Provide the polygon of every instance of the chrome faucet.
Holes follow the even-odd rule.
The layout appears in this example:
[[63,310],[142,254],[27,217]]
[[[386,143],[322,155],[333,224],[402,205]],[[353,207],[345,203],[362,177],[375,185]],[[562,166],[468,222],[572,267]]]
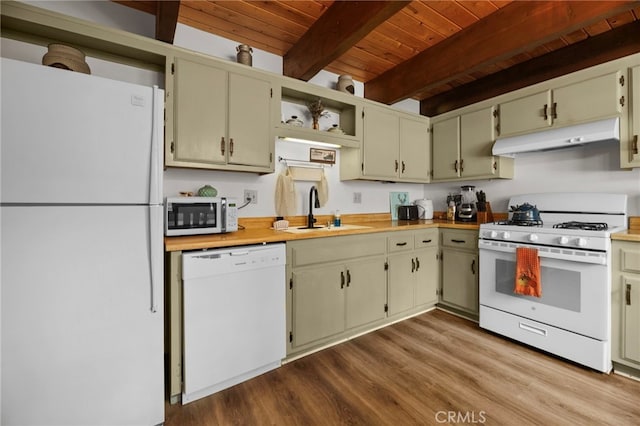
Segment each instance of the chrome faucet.
[[[307,228],[313,228],[316,221],[313,215],[313,207],[320,208],[320,203],[318,198],[318,194],[316,186],[312,186],[310,190],[309,197],[309,211],[307,221]],[[312,202],[315,194],[315,203]]]

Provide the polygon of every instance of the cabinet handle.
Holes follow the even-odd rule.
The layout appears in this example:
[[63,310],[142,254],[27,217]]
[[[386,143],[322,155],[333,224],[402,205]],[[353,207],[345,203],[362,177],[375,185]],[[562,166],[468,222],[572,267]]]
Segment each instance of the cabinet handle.
[[476,274],[475,267],[475,263],[476,263],[475,259],[474,259],[471,264],[471,270],[474,275]]
[[396,243],[396,246],[406,246],[407,244],[407,242],[404,242],[400,243]]
[[460,172],[462,173],[464,169],[463,168],[463,161],[465,160],[461,159],[460,162]]
[[351,281],[351,277],[350,272],[351,271],[347,270],[347,279],[346,286],[349,287]]
[[458,171],[458,160],[455,160],[454,165],[454,169],[457,174]]
[[557,104],[555,101],[552,106],[551,114],[553,119],[557,119]]
[[413,258],[411,259],[412,267],[411,272],[413,273],[416,269],[415,259]]
[[230,156],[233,156],[234,148],[234,143],[233,138],[230,138],[229,148],[229,152]]
[[629,284],[626,285],[626,290],[625,294],[626,298],[626,305],[629,306],[631,305],[631,285]]
[[224,156],[225,154],[225,142],[224,135],[221,139],[220,145],[221,155]]
[[545,121],[549,120],[548,119],[548,116],[547,112],[548,106],[547,104],[544,104],[543,111],[543,116]]
[[416,266],[415,270],[418,271],[420,267],[420,265],[419,258],[417,257],[415,258]]
[[451,242],[456,243],[465,243],[466,241],[464,240],[452,239]]
[[430,243],[433,241],[430,239],[428,240],[422,240],[422,244],[423,243],[427,244],[425,243]]
[[635,151],[635,154],[638,154],[638,135],[634,135],[634,138],[632,146],[632,150]]
[[399,165],[398,160],[395,160],[395,172],[397,172],[399,167]]
[[401,172],[404,173],[405,171],[405,162],[403,161],[400,163],[402,164],[402,168]]
[[345,278],[344,273],[345,272],[341,271],[341,289],[343,289],[345,285]]

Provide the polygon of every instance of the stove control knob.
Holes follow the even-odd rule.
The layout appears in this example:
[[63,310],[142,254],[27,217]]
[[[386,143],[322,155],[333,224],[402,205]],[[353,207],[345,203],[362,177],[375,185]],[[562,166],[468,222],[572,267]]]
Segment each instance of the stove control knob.
[[569,238],[565,236],[561,236],[560,238],[559,236],[559,243],[562,245],[567,245],[569,241]]
[[530,242],[534,242],[538,241],[538,235],[536,234],[530,234],[528,237],[528,239]]
[[585,247],[587,244],[587,240],[585,238],[579,237],[581,238],[577,238],[576,243],[579,247]]
[[498,232],[494,230],[489,232],[488,231],[487,236],[490,238],[496,238],[498,236]]
[[508,231],[504,231],[502,234],[502,238],[505,239],[509,239],[511,236],[509,232]]

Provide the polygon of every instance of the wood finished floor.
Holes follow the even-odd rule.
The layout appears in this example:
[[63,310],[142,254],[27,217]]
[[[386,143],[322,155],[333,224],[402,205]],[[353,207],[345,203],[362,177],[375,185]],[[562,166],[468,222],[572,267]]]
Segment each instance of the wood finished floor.
[[614,374],[605,375],[553,357],[480,329],[476,324],[441,311],[432,311],[289,363],[276,370],[185,406],[166,406],[166,426],[248,425],[413,425],[460,424],[514,425],[640,425],[640,382]]

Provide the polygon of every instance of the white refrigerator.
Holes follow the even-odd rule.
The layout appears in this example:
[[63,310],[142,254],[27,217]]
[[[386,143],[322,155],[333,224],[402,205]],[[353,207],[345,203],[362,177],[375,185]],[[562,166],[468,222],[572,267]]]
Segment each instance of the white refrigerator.
[[164,98],[163,90],[2,58],[1,67],[0,211],[1,219],[1,425],[154,425],[164,423],[163,255],[162,162]]

